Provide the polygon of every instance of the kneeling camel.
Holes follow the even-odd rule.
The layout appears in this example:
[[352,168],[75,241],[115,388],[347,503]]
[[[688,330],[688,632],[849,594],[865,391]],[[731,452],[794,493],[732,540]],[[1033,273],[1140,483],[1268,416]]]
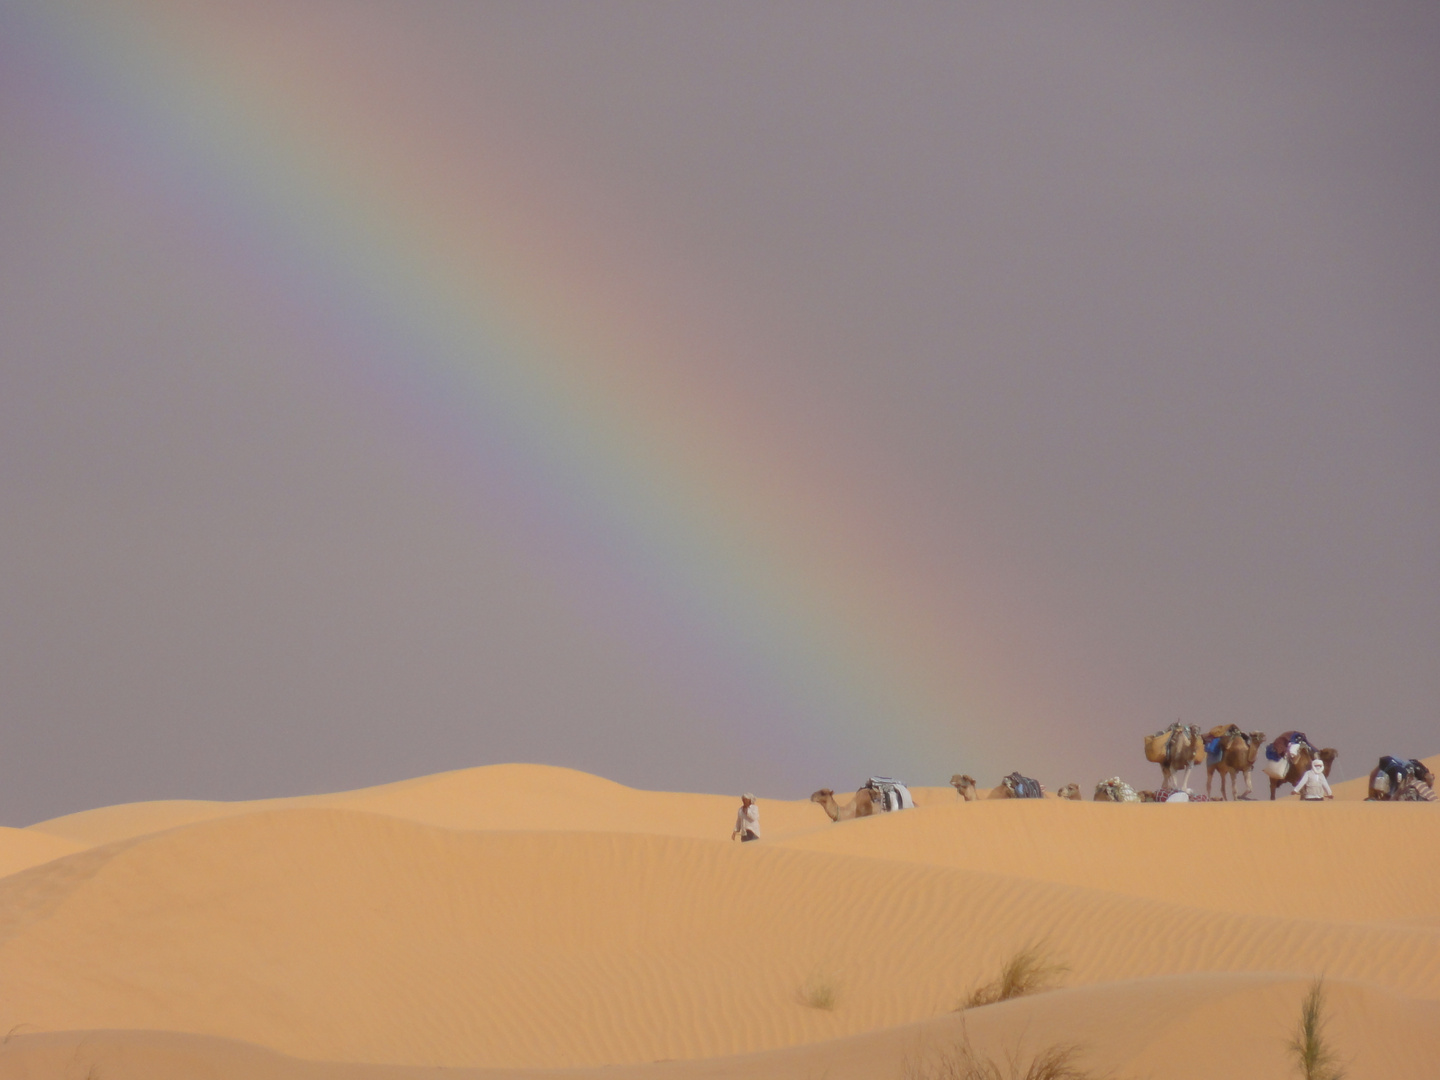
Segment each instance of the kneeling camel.
[[817,803],[822,807],[833,822],[874,815],[878,812],[869,787],[861,787],[850,802],[842,806],[837,803],[832,789],[826,788],[814,792],[810,797],[810,801]]

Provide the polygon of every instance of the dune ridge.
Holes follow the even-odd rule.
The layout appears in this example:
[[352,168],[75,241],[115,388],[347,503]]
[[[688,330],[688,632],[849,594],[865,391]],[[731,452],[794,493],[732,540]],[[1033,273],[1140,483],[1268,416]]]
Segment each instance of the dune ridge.
[[[1203,1041],[1202,1019],[1258,1032],[1283,1021],[1311,976],[1325,974],[1352,1017],[1342,1029],[1362,1061],[1382,1061],[1380,1034],[1434,1056],[1440,1007],[1440,874],[1421,859],[1404,881],[1376,879],[1375,862],[1435,846],[1437,806],[1269,803],[1216,806],[1141,806],[1041,801],[961,803],[944,790],[924,791],[919,810],[835,825],[809,802],[762,800],[763,843],[730,844],[735,799],[633,790],[582,773],[530,765],[452,772],[356,792],[249,803],[140,804],[92,811],[21,830],[36,854],[59,853],[0,878],[0,1030],[12,1032],[0,1056],[39,1077],[58,1054],[105,1053],[105,1077],[215,1075],[388,1076],[436,1066],[481,1071],[601,1070],[648,1076],[853,1075],[861,1060],[897,1076],[907,1040],[954,1039],[961,1018],[976,1039],[1003,1042],[1036,1029],[1085,1040],[1108,1065],[1156,1068],[1175,1037]],[[1071,968],[1065,989],[960,1015],[953,1008],[1016,948],[1039,937]],[[1335,887],[1316,894],[1295,871],[1322,845]],[[817,977],[835,988],[834,1009],[807,1008],[799,989]],[[1228,853],[1221,870],[1185,863],[1210,845]],[[1278,1052],[1267,1042],[1246,1059],[1270,1069]],[[1234,1058],[1219,1053],[1198,1056],[1191,1076]]]
[[[39,833],[88,846],[221,818],[271,810],[325,808],[360,810],[447,828],[627,832],[726,839],[738,799],[732,796],[647,791],[631,788],[580,771],[553,766],[514,764],[467,768],[346,792],[235,802],[183,800],[134,803],[79,812],[29,826],[26,832]],[[807,800],[762,800],[767,830],[786,832],[817,828],[826,822],[822,811]]]
[[0,879],[21,870],[85,849],[89,844],[35,830],[0,827]]

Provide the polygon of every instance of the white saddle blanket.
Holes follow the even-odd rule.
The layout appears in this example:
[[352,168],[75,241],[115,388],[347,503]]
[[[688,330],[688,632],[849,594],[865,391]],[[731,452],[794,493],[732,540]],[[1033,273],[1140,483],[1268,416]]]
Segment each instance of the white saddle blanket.
[[915,806],[911,793],[903,782],[885,777],[871,777],[866,784],[878,799],[879,808],[884,811],[911,809]]

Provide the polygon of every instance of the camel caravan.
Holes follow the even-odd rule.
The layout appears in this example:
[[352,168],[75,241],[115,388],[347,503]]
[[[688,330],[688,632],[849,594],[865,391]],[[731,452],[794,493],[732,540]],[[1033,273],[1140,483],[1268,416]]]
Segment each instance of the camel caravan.
[[[1280,787],[1289,783],[1303,799],[1329,798],[1328,776],[1338,753],[1334,748],[1317,749],[1301,731],[1286,731],[1267,745],[1263,731],[1245,732],[1235,724],[1215,726],[1202,735],[1198,726],[1177,722],[1143,739],[1146,760],[1159,765],[1162,771],[1162,786],[1153,792],[1136,792],[1136,801],[1213,801],[1214,776],[1220,776],[1219,800],[1249,800],[1253,794],[1252,774],[1257,761],[1270,783],[1270,798],[1273,802]],[[1190,793],[1188,784],[1193,768],[1203,763],[1206,769],[1205,795]],[[1132,801],[1116,798],[1113,785],[1107,788],[1104,801]],[[1238,786],[1243,777],[1245,791],[1241,794]],[[1095,798],[1102,799],[1099,787]]]
[[[821,806],[833,823],[916,807],[913,797],[906,783],[890,778],[877,776],[869,779],[848,802],[841,804],[832,788],[823,788],[812,793],[809,800]],[[1015,772],[1002,779],[1001,783],[989,797],[994,798],[1044,798],[1045,790],[1038,781]],[[962,801],[975,801],[980,797],[974,777],[957,773],[949,781]],[[1079,785],[1071,783],[1060,790],[1060,798],[1080,799]]]
[[[1328,781],[1339,752],[1330,747],[1317,748],[1302,731],[1287,731],[1267,742],[1263,731],[1245,731],[1233,724],[1216,726],[1203,733],[1199,727],[1178,722],[1143,738],[1145,759],[1161,768],[1161,785],[1153,790],[1138,790],[1116,776],[1097,783],[1092,799],[1097,802],[1195,802],[1249,800],[1254,796],[1253,773],[1257,764],[1269,782],[1269,799],[1274,802],[1281,788],[1288,784],[1303,802],[1334,798]],[[846,804],[839,803],[832,788],[821,788],[809,798],[822,807],[833,823],[913,808],[916,803],[904,782],[885,777],[871,777]],[[1438,802],[1434,776],[1422,761],[1386,755],[1369,774],[1367,801]],[[1041,782],[1014,771],[983,796],[974,777],[957,773],[949,780],[960,801],[973,802],[982,799],[1044,799],[1048,794]],[[1080,784],[1067,783],[1054,792],[1058,799],[1080,801],[1082,796]],[[1205,766],[1205,794],[1190,791],[1189,783],[1194,768]],[[1219,777],[1218,796],[1213,792],[1215,777]]]

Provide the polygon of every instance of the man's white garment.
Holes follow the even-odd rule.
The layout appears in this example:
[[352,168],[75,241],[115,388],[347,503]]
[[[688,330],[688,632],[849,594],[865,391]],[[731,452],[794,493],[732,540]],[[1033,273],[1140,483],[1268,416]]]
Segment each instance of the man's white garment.
[[1295,786],[1295,792],[1301,799],[1319,799],[1333,794],[1323,771],[1311,767]]
[[758,807],[757,803],[753,802],[748,805],[742,804],[737,814],[735,830],[743,835],[747,830],[752,833],[758,838],[760,834]]

